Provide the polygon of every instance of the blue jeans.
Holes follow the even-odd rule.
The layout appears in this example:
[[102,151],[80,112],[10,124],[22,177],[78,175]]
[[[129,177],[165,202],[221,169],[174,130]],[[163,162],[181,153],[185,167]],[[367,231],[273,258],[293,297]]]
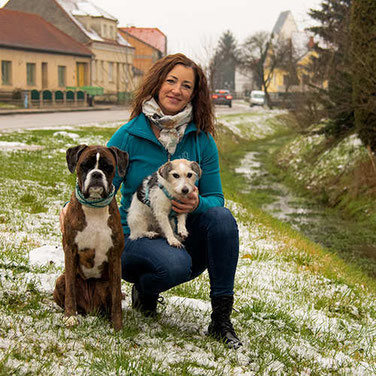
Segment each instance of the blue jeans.
[[135,284],[137,289],[141,294],[150,295],[156,295],[175,286],[193,279],[208,269],[210,284],[210,296],[233,295],[234,280],[239,251],[239,240],[237,223],[229,210],[223,207],[214,207],[199,215],[188,215],[187,222],[188,238],[184,241],[185,248],[176,248],[169,245],[164,237],[155,239],[141,238],[134,240],[125,239],[125,248],[122,255],[122,279]]

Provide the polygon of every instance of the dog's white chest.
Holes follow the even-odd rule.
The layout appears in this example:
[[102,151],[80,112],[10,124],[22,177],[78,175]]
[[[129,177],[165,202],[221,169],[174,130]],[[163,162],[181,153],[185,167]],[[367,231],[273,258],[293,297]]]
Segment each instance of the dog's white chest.
[[87,226],[81,231],[77,233],[75,240],[79,251],[86,249],[95,249],[94,266],[90,268],[81,265],[81,269],[86,278],[101,278],[101,271],[99,267],[105,262],[108,261],[108,251],[113,245],[112,236],[112,231],[107,224],[109,216],[109,208],[107,207],[98,209],[97,208],[82,207],[85,214]]

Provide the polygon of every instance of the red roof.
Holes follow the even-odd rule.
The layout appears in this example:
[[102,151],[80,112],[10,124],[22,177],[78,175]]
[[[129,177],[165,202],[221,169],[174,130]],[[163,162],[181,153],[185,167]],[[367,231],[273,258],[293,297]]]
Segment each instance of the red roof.
[[164,33],[157,28],[150,28],[128,27],[124,27],[119,29],[135,37],[157,49],[163,54],[167,53],[166,52],[166,45],[167,39]]
[[48,52],[79,56],[91,56],[92,54],[88,48],[78,42],[43,19],[41,16],[2,8],[0,11],[0,46],[12,48],[25,49]]

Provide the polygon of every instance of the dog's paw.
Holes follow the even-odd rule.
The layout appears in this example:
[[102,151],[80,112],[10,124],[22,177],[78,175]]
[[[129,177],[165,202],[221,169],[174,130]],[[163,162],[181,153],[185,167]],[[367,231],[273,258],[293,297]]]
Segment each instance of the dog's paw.
[[177,248],[182,248],[183,246],[183,245],[179,240],[174,237],[170,238],[168,238],[167,241],[169,244],[170,245]]
[[66,316],[63,318],[63,322],[66,327],[73,327],[78,325],[79,324],[79,320],[77,316]]
[[178,233],[178,235],[182,238],[180,239],[184,240],[188,237],[189,233],[188,232],[185,228],[181,230]]
[[159,236],[160,235],[156,232],[152,231],[149,231],[145,233],[145,237],[152,239],[153,239]]

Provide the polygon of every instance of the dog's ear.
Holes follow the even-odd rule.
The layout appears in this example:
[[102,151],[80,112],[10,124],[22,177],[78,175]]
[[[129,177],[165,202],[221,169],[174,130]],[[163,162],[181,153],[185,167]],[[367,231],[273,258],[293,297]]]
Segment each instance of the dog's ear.
[[74,147],[70,147],[66,152],[66,158],[69,171],[72,173],[74,172],[78,161],[80,156],[83,151],[83,150],[87,148],[87,145],[82,144]]
[[169,178],[168,177],[169,172],[172,170],[172,163],[170,162],[168,162],[166,163],[160,167],[158,171],[161,176],[165,179]]
[[201,177],[202,171],[198,163],[196,162],[191,162],[191,167],[193,171],[197,174],[197,178],[199,179]]
[[117,147],[112,146],[108,148],[111,151],[115,158],[118,171],[118,175],[123,178],[125,175],[129,160],[129,156],[128,153],[117,148]]

